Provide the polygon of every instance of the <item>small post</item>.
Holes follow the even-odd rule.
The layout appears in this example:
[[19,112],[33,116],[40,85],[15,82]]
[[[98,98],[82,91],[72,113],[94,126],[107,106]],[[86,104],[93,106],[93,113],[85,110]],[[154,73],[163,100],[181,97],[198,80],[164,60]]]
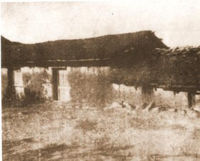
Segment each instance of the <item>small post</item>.
[[141,91],[142,89],[141,93],[142,91],[142,101],[144,104],[148,104],[154,101],[153,96],[153,88],[149,86],[142,86]]
[[54,100],[58,100],[58,82],[59,74],[58,69],[54,68],[52,70],[52,83],[53,91],[52,89],[53,93],[53,98]]
[[14,71],[13,67],[8,67],[7,74],[8,82],[6,92],[6,99],[7,99],[11,100],[15,98],[16,94],[15,88],[14,85]]
[[191,92],[188,92],[187,99],[188,97],[188,107],[191,108],[195,103],[195,93]]

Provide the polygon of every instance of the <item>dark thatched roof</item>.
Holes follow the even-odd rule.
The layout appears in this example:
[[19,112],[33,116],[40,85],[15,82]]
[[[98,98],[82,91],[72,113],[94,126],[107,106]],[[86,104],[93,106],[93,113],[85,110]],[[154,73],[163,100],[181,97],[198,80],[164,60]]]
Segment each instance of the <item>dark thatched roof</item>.
[[163,49],[165,48],[160,49],[156,49],[156,54],[162,55],[165,56],[182,56],[186,57],[188,56],[192,56],[197,55],[195,56],[200,56],[200,46],[196,47],[188,46],[186,47],[179,47],[168,49]]
[[112,81],[115,83],[138,86],[141,85],[151,85],[155,87],[160,87],[176,91],[189,91],[195,93],[200,90],[200,47],[188,47],[178,48],[171,49],[156,49],[156,52],[152,55],[150,63],[143,62],[137,63],[134,67],[130,68],[125,68],[113,69],[111,75]]
[[130,33],[113,35],[109,35],[92,38],[83,39],[67,40],[61,40],[32,44],[24,44],[20,43],[12,42],[2,37],[2,64],[22,64],[30,61],[43,63],[47,61],[54,60],[54,61],[61,60],[77,60],[84,59],[82,60],[91,59],[107,59],[112,60],[116,59],[119,60],[126,57],[129,59],[127,60],[133,59],[133,55],[136,55],[141,58],[147,57],[153,53],[154,53],[156,48],[167,48],[166,44],[163,44],[161,40],[155,36],[154,32],[150,31],[142,31],[140,32]]

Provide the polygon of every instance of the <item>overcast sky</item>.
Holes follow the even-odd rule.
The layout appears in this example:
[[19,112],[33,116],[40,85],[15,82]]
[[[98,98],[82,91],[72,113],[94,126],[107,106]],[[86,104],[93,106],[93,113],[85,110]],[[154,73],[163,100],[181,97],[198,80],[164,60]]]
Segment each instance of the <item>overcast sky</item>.
[[71,39],[91,37],[109,34],[132,32],[143,30],[153,30],[158,37],[162,38],[164,43],[171,47],[180,46],[191,45],[195,46],[200,45],[200,0],[133,0],[124,2],[120,1],[116,2],[90,2],[50,2],[52,3],[44,2],[26,3],[22,2],[12,3],[1,3],[1,19],[2,35],[13,41],[18,41],[26,43],[31,43],[62,39]]

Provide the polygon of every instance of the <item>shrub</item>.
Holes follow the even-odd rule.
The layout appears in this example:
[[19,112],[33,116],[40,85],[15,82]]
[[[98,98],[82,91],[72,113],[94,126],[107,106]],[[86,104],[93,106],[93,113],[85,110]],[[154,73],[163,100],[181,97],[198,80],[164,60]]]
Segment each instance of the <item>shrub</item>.
[[82,104],[82,103],[86,103],[92,106],[99,106],[103,107],[104,106],[108,103],[110,103],[112,102],[113,94],[113,90],[112,85],[106,76],[103,72],[99,72],[99,74],[98,75],[92,74],[88,74],[82,73],[78,71],[74,71],[69,74],[69,81],[71,88],[71,92],[70,90],[72,101],[74,102]]
[[3,106],[8,106],[12,105],[17,106],[23,106],[28,104],[39,103],[44,102],[46,99],[46,93],[45,89],[43,85],[50,79],[50,75],[48,74],[46,70],[44,70],[40,72],[30,73],[24,73],[23,76],[24,91],[24,95],[20,97],[16,95],[13,98],[7,97],[6,87],[7,89],[7,76],[6,74],[2,74],[2,102]]
[[25,94],[24,101],[25,104],[36,103],[42,102],[46,100],[46,93],[45,89],[43,85],[50,79],[50,75],[45,71],[47,70],[43,70],[43,71],[38,73],[38,72],[30,74],[31,73],[27,73],[23,75],[24,87],[25,87],[24,90]]

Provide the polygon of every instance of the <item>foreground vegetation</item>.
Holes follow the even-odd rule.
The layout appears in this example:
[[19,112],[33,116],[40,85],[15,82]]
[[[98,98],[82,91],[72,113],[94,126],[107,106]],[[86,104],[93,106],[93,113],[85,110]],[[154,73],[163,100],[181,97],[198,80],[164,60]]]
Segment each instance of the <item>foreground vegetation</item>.
[[3,108],[2,114],[3,136],[3,160],[13,160],[17,161],[28,160],[72,160],[76,161],[81,160],[99,161],[103,160],[118,161],[130,160],[139,161],[169,161],[173,160],[180,161],[196,161],[200,160],[200,131],[199,116],[190,114],[189,112],[170,110],[155,108],[150,110],[146,108],[144,109],[138,107],[134,108],[122,108],[118,102],[104,108],[99,108],[85,105],[79,106],[79,104],[52,102],[47,102],[44,104],[32,105],[22,108],[11,107],[9,108]]

